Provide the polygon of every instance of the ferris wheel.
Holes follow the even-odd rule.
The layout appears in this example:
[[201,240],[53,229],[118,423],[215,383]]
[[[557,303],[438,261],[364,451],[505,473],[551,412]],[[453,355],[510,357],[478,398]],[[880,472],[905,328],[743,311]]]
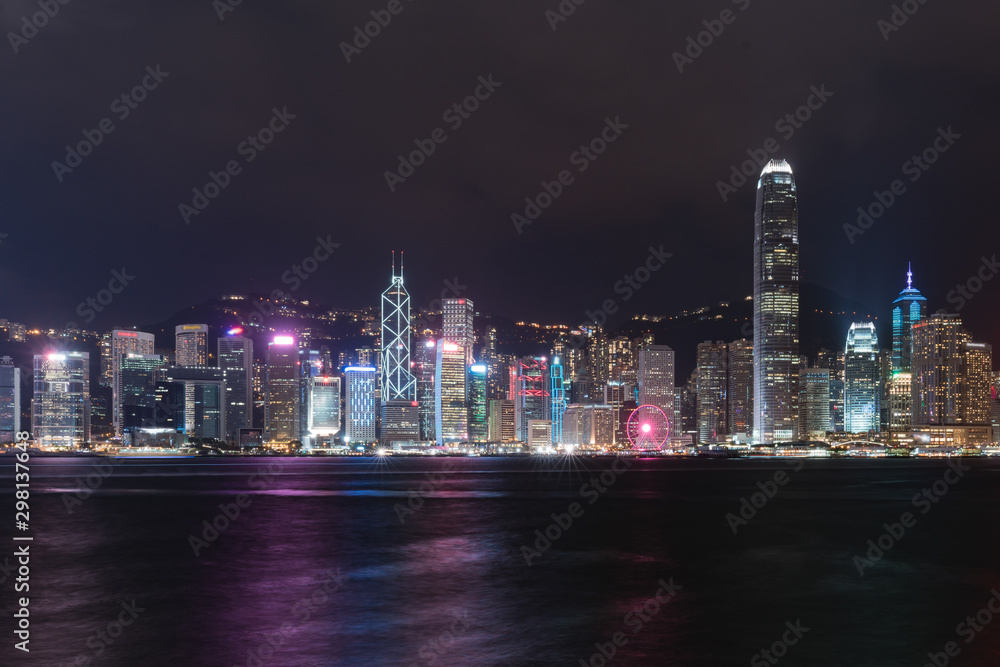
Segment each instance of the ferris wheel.
[[627,435],[632,448],[636,450],[661,450],[670,435],[670,423],[664,412],[658,407],[654,405],[643,405],[636,408],[631,414],[627,423]]

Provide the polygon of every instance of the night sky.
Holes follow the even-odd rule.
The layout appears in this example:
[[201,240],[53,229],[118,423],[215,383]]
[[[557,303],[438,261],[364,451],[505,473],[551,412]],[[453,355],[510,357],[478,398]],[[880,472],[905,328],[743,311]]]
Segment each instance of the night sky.
[[[188,305],[231,292],[290,290],[281,275],[315,250],[318,236],[341,245],[293,295],[344,308],[374,305],[388,281],[391,249],[406,250],[406,278],[415,306],[426,305],[456,279],[480,310],[534,321],[577,323],[607,298],[619,299],[618,322],[640,312],[669,313],[751,294],[755,173],[723,202],[717,183],[770,139],[793,167],[799,190],[801,278],[866,305],[883,320],[912,260],[916,286],[928,297],[930,310],[949,307],[945,296],[1000,250],[995,204],[1000,66],[995,40],[1000,6],[986,2],[928,0],[895,31],[878,25],[893,13],[891,2],[760,0],[681,2],[587,0],[562,22],[545,16],[560,2],[477,2],[401,0],[390,23],[348,62],[340,45],[391,3],[243,2],[219,18],[221,2],[77,2],[68,3],[27,41],[7,35],[0,49],[3,218],[0,222],[0,317],[51,327],[78,320],[77,303],[98,293],[123,266],[135,278],[88,328],[161,321]],[[977,339],[1000,344],[999,279],[988,282],[960,312]],[[661,246],[673,256],[630,301],[623,302],[613,285]],[[558,198],[518,235],[511,217],[565,169],[574,177]],[[907,188],[853,244],[843,228],[897,179]],[[446,140],[392,192],[384,174],[440,127]],[[52,165],[106,118],[115,128],[60,182]],[[240,172],[187,224],[178,209],[233,159]],[[608,118],[629,126],[581,173],[571,154],[600,134]],[[903,166],[948,128],[958,137],[915,182]],[[442,114],[477,90],[479,76],[499,83],[458,128]],[[36,1],[8,0],[0,10],[2,32],[22,31],[22,17],[39,11]],[[294,116],[262,151],[239,146],[271,121],[276,109]],[[808,101],[814,87],[831,93],[799,128],[775,123]],[[707,27],[723,31],[679,72],[674,56]],[[115,100],[144,81],[156,86],[132,109]]]

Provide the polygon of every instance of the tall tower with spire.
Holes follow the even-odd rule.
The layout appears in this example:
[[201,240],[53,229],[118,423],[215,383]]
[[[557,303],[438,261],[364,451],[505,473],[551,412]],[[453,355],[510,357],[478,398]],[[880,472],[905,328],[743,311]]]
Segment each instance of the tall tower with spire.
[[380,442],[385,443],[419,440],[419,420],[416,396],[416,379],[410,371],[410,298],[404,286],[403,273],[403,255],[401,251],[398,275],[393,251],[392,261],[391,284],[382,294],[381,303],[381,433]]
[[754,414],[753,418],[754,442],[771,443],[794,440],[798,438],[799,358],[799,253],[797,195],[795,179],[788,163],[783,159],[770,161],[762,170],[757,188],[754,233]]
[[911,354],[912,340],[911,331],[913,324],[926,318],[926,298],[917,290],[912,287],[913,278],[912,265],[908,264],[907,286],[893,302],[892,321],[893,328],[892,351],[892,371],[908,372],[912,371]]

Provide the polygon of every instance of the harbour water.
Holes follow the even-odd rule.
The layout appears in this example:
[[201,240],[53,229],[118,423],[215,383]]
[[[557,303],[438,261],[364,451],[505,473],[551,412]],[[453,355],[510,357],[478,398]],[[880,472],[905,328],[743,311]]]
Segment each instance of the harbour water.
[[[675,665],[679,666],[786,665],[885,667],[933,664],[928,652],[951,665],[1000,665],[1000,616],[987,609],[1000,584],[1000,460],[701,460],[585,458],[317,458],[66,459],[32,458],[31,654],[13,649],[13,574],[3,583],[4,642],[0,649],[1,665],[187,666],[484,665]],[[13,462],[0,479],[8,526],[13,520]]]

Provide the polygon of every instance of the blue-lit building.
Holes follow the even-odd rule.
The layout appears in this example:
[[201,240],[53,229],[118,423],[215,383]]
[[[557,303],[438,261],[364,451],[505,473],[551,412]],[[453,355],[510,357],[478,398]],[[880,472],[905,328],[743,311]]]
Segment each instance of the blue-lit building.
[[851,433],[861,433],[879,430],[881,397],[880,366],[878,341],[874,324],[870,322],[852,324],[849,330],[845,350],[845,398],[844,431]]
[[563,368],[560,356],[554,356],[549,371],[551,386],[550,390],[552,405],[551,409],[552,427],[552,443],[559,444],[563,442],[563,417],[566,406]]
[[912,371],[911,353],[912,349],[912,325],[926,318],[926,298],[917,290],[912,287],[912,270],[908,269],[907,276],[907,286],[893,302],[892,321],[892,370],[907,373]]
[[348,367],[344,369],[345,381],[344,440],[351,443],[360,444],[374,442],[376,438],[376,369],[372,367]]

